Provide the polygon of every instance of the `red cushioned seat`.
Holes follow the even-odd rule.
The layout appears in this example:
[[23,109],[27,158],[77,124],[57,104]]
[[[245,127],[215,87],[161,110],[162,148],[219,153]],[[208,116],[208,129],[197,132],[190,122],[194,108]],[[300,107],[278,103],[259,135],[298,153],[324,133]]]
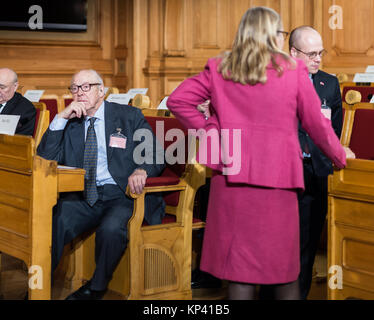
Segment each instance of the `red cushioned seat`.
[[64,101],[64,106],[65,108],[70,105],[73,101],[73,99],[71,98],[65,98]]
[[[165,215],[162,221],[162,224],[175,223],[176,221],[176,216],[168,214],[165,214]],[[193,218],[193,224],[203,223],[203,221],[197,218]],[[148,226],[149,224],[144,220],[142,225],[144,226]]]
[[175,185],[179,183],[180,180],[178,176],[168,168],[166,168],[163,172],[161,176],[157,177],[153,177],[147,178],[146,184],[145,187],[156,186],[171,185]]
[[[153,131],[156,135],[156,125],[163,126],[164,136],[163,134],[164,140],[159,142],[163,144],[165,150],[178,139],[176,137],[171,141],[165,140],[165,136],[168,131],[172,129],[176,129],[182,131],[185,137],[189,136],[186,128],[175,118],[155,117],[149,116],[145,117]],[[166,162],[166,167],[157,183],[163,180],[166,182],[165,185],[179,184],[179,178],[183,173],[185,169],[185,164],[187,160],[188,150],[188,139],[185,139],[185,154],[184,163],[180,164],[175,164],[171,165]],[[167,205],[172,206],[177,206],[179,201],[179,191],[174,192],[167,192],[163,194],[164,200]],[[155,183],[153,177],[151,182],[147,181],[147,185],[150,183]]]
[[374,94],[374,87],[366,86],[348,86],[343,88],[342,97],[344,103],[346,94],[349,90],[354,90],[360,92],[362,97],[361,100],[361,102],[370,102],[371,99]]
[[49,110],[50,117],[49,122],[49,123],[53,120],[55,116],[58,112],[58,103],[56,99],[40,99],[40,102],[42,102],[46,104],[47,110]]
[[357,109],[355,112],[354,121],[353,123],[350,144],[349,146],[355,154],[356,158],[370,160],[374,160],[374,110],[362,109]]

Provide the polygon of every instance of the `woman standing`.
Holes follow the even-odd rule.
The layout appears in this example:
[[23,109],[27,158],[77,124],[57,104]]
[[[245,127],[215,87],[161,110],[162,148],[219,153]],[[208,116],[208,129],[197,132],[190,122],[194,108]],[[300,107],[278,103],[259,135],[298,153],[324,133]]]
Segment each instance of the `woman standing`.
[[[229,282],[228,294],[230,299],[254,299],[256,284],[273,285],[275,297],[279,299],[299,299],[299,292],[297,280],[299,272],[299,225],[297,192],[304,188],[301,150],[298,141],[297,128],[299,120],[314,141],[339,169],[346,165],[346,154],[327,119],[321,113],[319,99],[308,76],[307,69],[302,62],[291,58],[283,52],[284,34],[280,17],[274,10],[263,7],[256,7],[248,10],[243,16],[231,51],[209,60],[203,72],[183,82],[168,99],[168,107],[186,128],[200,129],[230,132],[229,139],[222,139],[219,148],[210,150],[207,164],[215,170],[212,178],[206,228],[202,252],[201,269]],[[211,117],[205,117],[195,107],[209,99],[211,103]],[[240,161],[240,170],[231,170],[226,160],[230,158],[231,153],[233,161]],[[219,164],[209,163],[222,149]],[[239,152],[234,153],[230,142],[240,146]],[[240,132],[239,140],[232,141],[235,130]]]

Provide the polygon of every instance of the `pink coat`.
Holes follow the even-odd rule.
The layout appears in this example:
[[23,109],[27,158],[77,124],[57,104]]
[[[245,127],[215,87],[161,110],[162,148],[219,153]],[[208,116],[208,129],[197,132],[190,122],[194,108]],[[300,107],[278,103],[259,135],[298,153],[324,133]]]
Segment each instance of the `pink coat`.
[[[207,164],[211,168],[225,172],[231,165],[223,160],[233,156],[233,162],[240,163],[239,170],[227,171],[227,182],[232,183],[242,183],[260,186],[278,188],[304,188],[302,161],[303,157],[298,138],[298,120],[315,143],[333,162],[337,167],[342,168],[346,165],[345,153],[328,120],[321,113],[321,102],[309,78],[307,69],[302,61],[296,60],[296,67],[288,67],[283,63],[285,71],[280,78],[275,70],[270,64],[267,70],[267,80],[266,84],[246,85],[223,79],[217,68],[219,62],[218,58],[212,58],[208,62],[203,72],[184,81],[168,98],[167,106],[186,128],[214,130],[230,132],[230,138],[229,143],[219,142],[223,149],[219,163],[214,163],[212,153],[217,152],[216,148],[211,150],[209,144],[200,148],[207,148],[208,155]],[[208,99],[211,100],[213,116],[207,120],[195,107]],[[235,136],[236,143],[240,138],[239,149],[235,149],[233,138],[235,129],[240,131],[240,137]],[[207,151],[199,149],[200,154]]]

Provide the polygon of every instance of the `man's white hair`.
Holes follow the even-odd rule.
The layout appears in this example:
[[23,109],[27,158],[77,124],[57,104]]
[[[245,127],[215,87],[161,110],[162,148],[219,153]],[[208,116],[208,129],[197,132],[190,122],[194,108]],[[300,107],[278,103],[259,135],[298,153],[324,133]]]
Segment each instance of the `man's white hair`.
[[77,74],[78,74],[82,72],[88,72],[92,74],[93,74],[96,79],[96,81],[102,85],[104,85],[103,79],[102,78],[98,72],[96,70],[92,69],[84,69],[79,71],[73,75],[72,80],[73,82],[73,80]]
[[12,77],[13,79],[13,83],[17,83],[18,82],[18,78],[17,73],[13,70],[9,68],[5,68],[7,67],[4,68],[0,68],[0,72],[4,72],[4,71],[9,73]]

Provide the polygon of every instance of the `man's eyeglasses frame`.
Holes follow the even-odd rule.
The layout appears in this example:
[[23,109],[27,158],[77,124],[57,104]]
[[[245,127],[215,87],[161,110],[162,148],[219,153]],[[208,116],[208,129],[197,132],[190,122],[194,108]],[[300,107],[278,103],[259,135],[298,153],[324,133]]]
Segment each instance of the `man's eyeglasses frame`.
[[84,84],[77,86],[79,85],[72,85],[69,87],[68,88],[72,94],[75,94],[79,92],[79,88],[80,90],[81,88],[82,92],[89,92],[91,90],[92,86],[97,85],[101,85],[101,83],[84,83]]
[[324,49],[318,52],[305,52],[293,46],[293,48],[301,53],[302,53],[307,56],[310,60],[312,60],[316,58],[318,56],[322,58],[327,52],[328,51]]

